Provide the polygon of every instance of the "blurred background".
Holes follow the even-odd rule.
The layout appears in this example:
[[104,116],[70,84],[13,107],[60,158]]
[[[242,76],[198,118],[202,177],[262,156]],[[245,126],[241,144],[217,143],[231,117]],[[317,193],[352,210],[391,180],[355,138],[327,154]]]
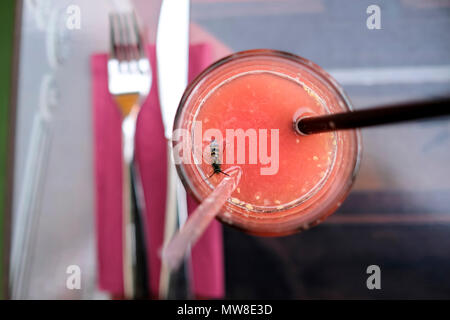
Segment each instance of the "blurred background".
[[[363,153],[360,171],[352,192],[339,211],[321,225],[306,232],[282,238],[264,238],[251,236],[223,225],[225,273],[225,299],[337,299],[450,298],[450,120],[444,119],[367,129],[363,131]],[[9,260],[10,280],[20,278],[22,288],[15,298],[38,299],[109,299],[108,293],[98,289],[96,261],[94,175],[90,59],[91,54],[109,51],[108,14],[120,1],[96,0],[31,0],[22,2],[20,50],[18,57],[18,74],[14,148],[14,164],[12,198],[12,248],[26,242],[26,258],[15,258],[13,249]],[[313,61],[333,75],[342,85],[357,109],[413,99],[431,98],[450,94],[450,0],[191,0],[191,43],[207,42],[212,45],[214,60],[237,51],[258,48],[267,48],[288,51]],[[155,43],[160,1],[132,0],[148,43]],[[66,290],[66,267],[74,264],[79,265],[83,273],[81,290]],[[382,290],[368,290],[366,268],[370,265],[381,266]],[[65,28],[66,10],[69,5],[79,6],[81,15],[81,28],[74,30]],[[381,29],[369,29],[367,7],[379,5]],[[17,213],[31,202],[33,215],[26,219]],[[38,112],[47,119],[45,127],[40,129],[34,123]],[[39,167],[27,165],[30,154],[39,159]]]

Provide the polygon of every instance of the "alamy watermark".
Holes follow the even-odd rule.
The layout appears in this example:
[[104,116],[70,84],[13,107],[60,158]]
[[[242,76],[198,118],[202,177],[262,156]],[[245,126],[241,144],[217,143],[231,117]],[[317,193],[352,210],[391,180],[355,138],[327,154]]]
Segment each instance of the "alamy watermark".
[[381,10],[379,6],[377,5],[371,5],[367,7],[366,12],[366,13],[370,15],[368,16],[366,21],[366,25],[369,30],[372,30],[377,29],[377,30],[381,29]]
[[70,290],[81,289],[81,268],[77,265],[69,265],[66,270],[66,274],[70,275],[66,278],[66,288]]
[[81,29],[81,10],[79,6],[77,5],[69,5],[66,10],[67,18],[66,23],[66,27],[70,30],[77,30]]
[[193,135],[193,142],[190,133],[187,129],[181,128],[174,130],[173,136],[174,146],[174,160],[176,164],[200,164],[204,161],[211,164],[211,144],[214,140],[214,145],[218,145],[219,154],[217,155],[221,164],[233,165],[236,164],[249,164],[260,165],[260,175],[274,175],[278,173],[279,167],[279,129],[249,129],[245,130],[241,129],[225,129],[225,138],[221,130],[214,128],[209,128],[203,132],[202,121],[195,121],[193,125],[194,130]]
[[369,290],[373,290],[376,289],[380,290],[381,288],[381,270],[379,266],[377,265],[371,265],[367,267],[366,272],[366,273],[371,275],[366,279],[366,285]]

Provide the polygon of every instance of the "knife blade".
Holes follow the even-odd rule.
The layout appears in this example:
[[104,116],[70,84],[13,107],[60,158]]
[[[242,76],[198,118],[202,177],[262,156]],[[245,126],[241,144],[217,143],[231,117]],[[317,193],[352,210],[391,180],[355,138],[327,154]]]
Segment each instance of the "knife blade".
[[188,81],[189,38],[189,20],[190,0],[163,0],[161,8],[157,31],[156,46],[158,82],[158,90],[165,132],[165,137],[169,140],[172,136],[173,124],[178,105]]
[[[186,193],[182,184],[176,174],[176,170],[172,158],[172,135],[174,119],[180,100],[188,82],[190,1],[188,0],[163,0],[160,11],[156,41],[156,48],[159,98],[165,133],[168,144],[168,174],[164,237],[164,245],[172,238],[176,230],[176,220],[178,211],[178,223],[180,228],[187,219]],[[170,270],[163,264],[161,268],[159,293],[161,298],[167,298],[169,294],[170,280]],[[189,296],[189,283],[192,278],[190,274],[190,263],[188,258],[187,270],[188,294]]]

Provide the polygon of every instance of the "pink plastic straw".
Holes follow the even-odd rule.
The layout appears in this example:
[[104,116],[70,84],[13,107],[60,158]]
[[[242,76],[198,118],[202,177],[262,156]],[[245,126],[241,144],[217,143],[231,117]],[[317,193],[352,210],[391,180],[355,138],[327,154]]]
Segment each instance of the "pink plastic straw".
[[229,176],[224,176],[224,178],[213,191],[197,208],[189,217],[187,221],[163,249],[161,254],[162,262],[168,266],[172,270],[177,269],[181,263],[185,254],[190,246],[193,246],[211,222],[220,211],[225,203],[239,183],[242,171],[240,167],[234,166],[225,171]]

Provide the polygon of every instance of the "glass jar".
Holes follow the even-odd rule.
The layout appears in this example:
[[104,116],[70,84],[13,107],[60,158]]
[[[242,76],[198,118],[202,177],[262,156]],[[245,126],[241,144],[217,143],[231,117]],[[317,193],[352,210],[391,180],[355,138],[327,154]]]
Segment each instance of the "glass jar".
[[[208,100],[233,81],[241,77],[251,75],[256,78],[260,74],[281,77],[303,88],[323,106],[323,113],[345,112],[352,109],[350,101],[338,83],[325,71],[307,59],[285,52],[261,49],[235,53],[216,62],[201,73],[187,88],[181,100],[174,123],[174,132],[181,129],[189,133],[189,138],[179,145],[180,141],[174,141],[174,147],[184,160],[177,163],[177,171],[186,189],[200,202],[204,200],[215,186],[205,169],[210,167],[198,163],[198,152],[195,144],[198,140],[194,135],[200,111],[207,105]],[[267,236],[281,236],[307,229],[321,222],[335,211],[346,197],[350,190],[358,170],[361,150],[360,133],[356,130],[333,132],[333,145],[332,156],[322,174],[323,178],[300,194],[296,193],[295,198],[278,204],[268,200],[269,205],[255,205],[232,197],[228,200],[218,218],[222,222],[252,234]],[[302,113],[303,106],[299,105],[299,111],[286,118],[286,123],[293,123]],[[245,102],[240,108],[246,108]],[[291,163],[297,159],[288,159]],[[247,173],[244,168],[243,177]],[[302,175],[295,178],[302,179]],[[259,117],[258,113],[253,117]]]

